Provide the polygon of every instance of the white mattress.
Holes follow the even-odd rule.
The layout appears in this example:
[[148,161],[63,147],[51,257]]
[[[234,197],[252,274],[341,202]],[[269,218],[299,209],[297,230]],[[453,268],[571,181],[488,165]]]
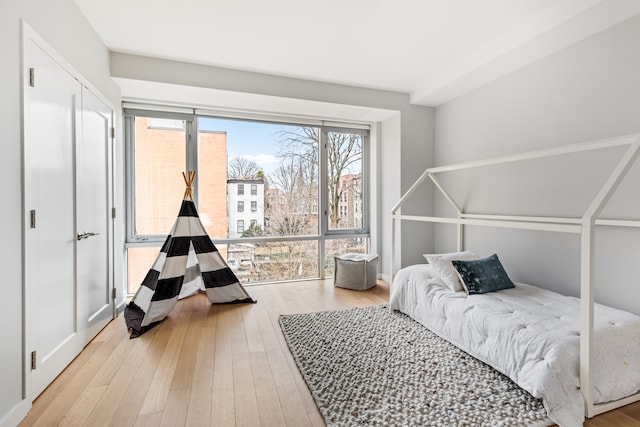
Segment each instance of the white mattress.
[[[428,264],[409,266],[398,272],[391,287],[390,308],[403,312],[460,348],[506,375],[535,397],[542,399],[550,419],[562,427],[582,426],[584,418],[584,402],[579,389],[579,355],[580,301],[576,299],[524,284],[516,284],[516,288],[485,294],[468,296],[463,292],[452,292],[439,279]],[[594,308],[594,402],[599,403],[617,400],[640,391],[640,317],[608,307],[596,304]]]

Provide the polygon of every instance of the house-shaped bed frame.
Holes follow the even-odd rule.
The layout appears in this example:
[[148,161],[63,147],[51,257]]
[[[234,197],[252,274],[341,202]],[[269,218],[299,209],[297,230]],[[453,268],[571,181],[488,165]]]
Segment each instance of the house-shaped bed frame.
[[[599,226],[616,227],[640,227],[640,220],[600,219],[599,215],[640,154],[640,133],[625,136],[517,154],[426,169],[401,198],[391,211],[392,221],[390,282],[393,283],[394,259],[396,252],[396,227],[403,221],[419,221],[437,223],[457,224],[457,242],[458,250],[463,250],[464,225],[469,225],[569,233],[579,234],[581,243],[580,292],[581,309],[580,344],[580,387],[585,403],[585,416],[589,418],[636,401],[640,401],[640,392],[628,397],[612,402],[593,404],[593,384],[592,369],[594,365],[593,352],[594,320],[594,291],[593,286],[594,228]],[[619,146],[628,147],[583,215],[577,218],[557,218],[534,216],[522,216],[491,214],[476,214],[464,212],[443,186],[437,176],[439,173],[456,171],[568,154],[605,149]],[[399,210],[428,177],[457,213],[457,218],[428,216],[402,215]]]

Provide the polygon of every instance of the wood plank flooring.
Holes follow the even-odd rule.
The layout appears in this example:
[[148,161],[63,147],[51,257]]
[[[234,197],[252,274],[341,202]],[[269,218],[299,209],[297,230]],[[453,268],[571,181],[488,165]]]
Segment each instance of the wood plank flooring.
[[[389,287],[383,281],[367,292],[350,291],[333,287],[331,280],[296,282],[246,287],[259,304],[211,306],[204,294],[181,300],[165,321],[139,338],[130,340],[122,316],[110,323],[38,398],[20,426],[252,426],[324,426],[323,420],[289,352],[278,323],[278,315],[380,304],[388,301]],[[588,420],[585,425],[591,427],[640,426],[640,402]]]

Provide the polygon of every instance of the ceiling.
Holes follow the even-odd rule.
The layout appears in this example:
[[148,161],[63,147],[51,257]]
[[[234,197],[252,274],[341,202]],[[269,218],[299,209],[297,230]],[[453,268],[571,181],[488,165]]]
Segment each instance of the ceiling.
[[74,0],[109,49],[114,51],[296,78],[408,93],[413,104],[436,106],[613,25],[640,12],[640,1],[634,0],[289,0],[110,0]]

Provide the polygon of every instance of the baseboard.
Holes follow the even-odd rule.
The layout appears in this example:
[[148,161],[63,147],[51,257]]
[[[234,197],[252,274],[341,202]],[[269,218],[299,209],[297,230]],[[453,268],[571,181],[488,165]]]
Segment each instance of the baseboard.
[[380,273],[382,274],[378,274],[378,278],[387,282],[388,284],[390,276],[388,274],[384,274]]
[[0,421],[0,427],[15,427],[24,419],[31,408],[32,404],[25,399],[11,409]]
[[126,306],[126,304],[123,300],[119,305],[116,306],[116,315],[120,315],[124,310]]

